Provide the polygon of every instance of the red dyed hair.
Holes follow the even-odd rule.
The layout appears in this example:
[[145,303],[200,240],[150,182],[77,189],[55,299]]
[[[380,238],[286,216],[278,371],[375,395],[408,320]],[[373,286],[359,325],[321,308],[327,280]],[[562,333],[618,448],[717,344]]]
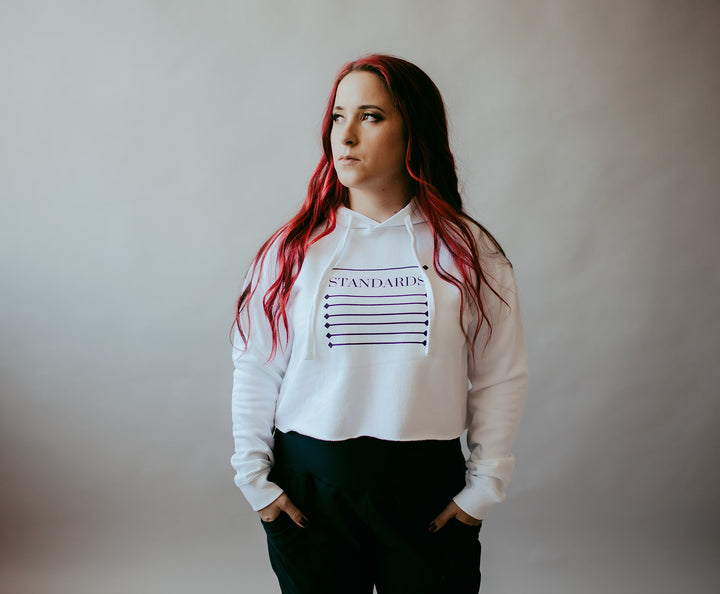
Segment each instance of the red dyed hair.
[[[310,180],[305,200],[299,212],[263,244],[254,259],[249,280],[238,299],[235,321],[242,339],[247,344],[249,328],[244,330],[241,318],[258,286],[258,281],[271,246],[277,242],[277,276],[262,299],[262,305],[272,333],[272,360],[278,346],[281,325],[286,336],[289,329],[286,309],[292,288],[310,245],[336,228],[336,208],[348,202],[348,191],[339,181],[334,168],[330,137],[336,91],[341,80],[352,71],[373,72],[383,80],[404,120],[408,138],[405,162],[407,173],[411,179],[415,202],[432,229],[434,240],[434,268],[441,278],[457,287],[461,294],[461,317],[466,298],[477,313],[479,322],[472,333],[466,335],[468,342],[473,345],[484,322],[492,330],[480,292],[484,284],[502,300],[502,296],[488,283],[480,261],[473,225],[477,226],[504,258],[503,249],[486,229],[465,213],[459,192],[454,158],[450,150],[446,114],[441,94],[434,83],[420,68],[409,62],[393,56],[373,54],[343,65],[335,80],[322,121],[322,140],[323,154]],[[441,245],[449,250],[459,275],[454,275],[441,266],[440,257]]]

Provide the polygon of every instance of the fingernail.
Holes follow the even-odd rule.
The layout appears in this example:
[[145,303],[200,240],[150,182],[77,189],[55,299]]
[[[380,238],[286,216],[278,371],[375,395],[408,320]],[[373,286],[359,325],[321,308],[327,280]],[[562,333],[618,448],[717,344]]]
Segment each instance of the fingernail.
[[434,522],[431,522],[431,523],[428,527],[429,532],[435,532],[437,531],[437,527]]
[[303,517],[300,522],[301,526],[303,527],[307,527],[309,522],[307,518]]

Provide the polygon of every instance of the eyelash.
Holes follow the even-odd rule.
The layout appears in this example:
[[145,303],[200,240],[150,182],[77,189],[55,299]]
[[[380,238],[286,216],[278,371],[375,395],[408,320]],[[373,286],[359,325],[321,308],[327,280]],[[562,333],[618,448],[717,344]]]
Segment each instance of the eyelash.
[[[382,121],[383,117],[379,114],[371,112],[363,112],[360,120],[366,121],[370,121],[377,122]],[[343,114],[338,113],[334,113],[332,116],[332,122],[338,122],[340,118],[344,117]]]

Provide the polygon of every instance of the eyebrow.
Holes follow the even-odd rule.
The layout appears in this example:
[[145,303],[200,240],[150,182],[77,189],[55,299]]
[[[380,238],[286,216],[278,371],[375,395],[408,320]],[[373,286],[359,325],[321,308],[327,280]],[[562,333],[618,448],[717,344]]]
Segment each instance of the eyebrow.
[[[383,109],[380,107],[376,105],[372,104],[364,104],[366,105],[361,105],[356,108],[360,110],[369,109],[376,109],[384,113],[385,113]],[[334,108],[336,110],[344,111],[344,107],[336,105]]]

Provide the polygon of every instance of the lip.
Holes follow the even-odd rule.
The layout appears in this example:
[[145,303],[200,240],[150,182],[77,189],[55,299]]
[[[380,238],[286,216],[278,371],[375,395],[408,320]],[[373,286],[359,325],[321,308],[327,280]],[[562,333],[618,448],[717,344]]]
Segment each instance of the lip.
[[339,162],[344,164],[348,164],[361,161],[357,158],[353,157],[349,155],[342,155],[336,160]]

